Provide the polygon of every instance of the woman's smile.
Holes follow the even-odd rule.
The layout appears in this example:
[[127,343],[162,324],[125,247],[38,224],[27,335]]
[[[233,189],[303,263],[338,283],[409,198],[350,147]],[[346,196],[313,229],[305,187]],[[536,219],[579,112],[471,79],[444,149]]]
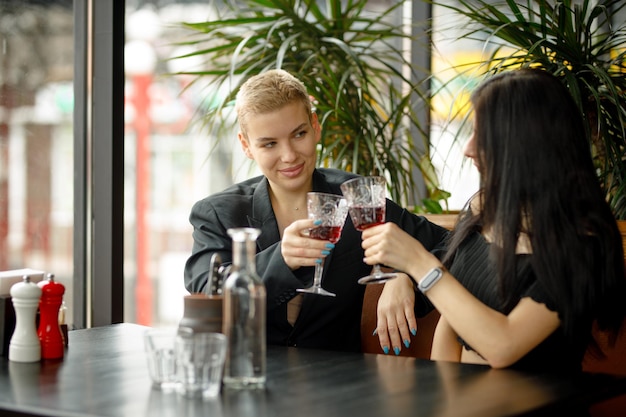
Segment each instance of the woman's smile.
[[304,164],[302,163],[292,167],[285,168],[278,170],[281,174],[287,177],[292,178],[296,177],[302,173],[304,168]]

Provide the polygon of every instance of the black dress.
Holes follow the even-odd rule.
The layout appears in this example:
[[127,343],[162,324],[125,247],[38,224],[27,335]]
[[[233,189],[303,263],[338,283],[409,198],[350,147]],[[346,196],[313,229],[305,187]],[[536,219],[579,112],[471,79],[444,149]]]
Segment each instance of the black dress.
[[[503,307],[504,302],[499,295],[498,286],[495,270],[495,265],[490,256],[489,244],[479,232],[472,232],[457,251],[450,269],[451,274],[469,291],[486,305],[504,314],[508,314],[513,309]],[[574,347],[567,340],[560,326],[555,332],[512,366],[512,368],[526,369],[566,371],[579,371],[586,348],[584,343]],[[512,290],[517,301],[525,297],[530,297],[535,301],[546,305],[549,310],[558,312],[557,303],[550,297],[537,279],[531,264],[531,254],[518,254],[516,261],[517,277],[515,281],[517,286]],[[462,340],[458,339],[465,349],[473,349]]]

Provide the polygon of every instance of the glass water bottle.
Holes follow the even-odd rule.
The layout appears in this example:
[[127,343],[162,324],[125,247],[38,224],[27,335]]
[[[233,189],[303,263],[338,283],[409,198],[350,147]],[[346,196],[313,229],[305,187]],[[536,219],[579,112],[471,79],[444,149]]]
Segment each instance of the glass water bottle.
[[260,229],[248,228],[237,228],[227,230],[233,241],[233,262],[230,274],[225,281],[223,291],[224,295],[223,330],[228,340],[228,347],[223,380],[225,387],[236,388],[261,388],[265,386],[266,374],[266,292],[264,284],[256,272],[255,256],[256,252],[256,240],[260,233]]

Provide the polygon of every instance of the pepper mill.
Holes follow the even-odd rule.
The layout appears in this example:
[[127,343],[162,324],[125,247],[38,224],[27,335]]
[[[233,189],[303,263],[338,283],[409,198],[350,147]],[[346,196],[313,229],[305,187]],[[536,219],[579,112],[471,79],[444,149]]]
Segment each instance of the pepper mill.
[[22,282],[14,284],[10,289],[10,293],[16,316],[16,322],[14,331],[9,344],[9,360],[17,362],[38,362],[41,358],[41,345],[37,334],[36,319],[37,309],[42,291],[36,284],[31,282],[29,276],[25,275]]
[[65,290],[63,284],[56,282],[53,274],[49,273],[46,281],[39,282],[38,285],[42,292],[39,304],[40,317],[39,322],[38,335],[41,345],[41,359],[59,359],[64,357],[64,342],[63,337],[59,323],[59,311],[63,301],[63,297]]
[[221,257],[216,252],[211,257],[207,284],[204,292],[191,294],[184,297],[184,314],[179,324],[179,328],[190,328],[194,333],[211,332],[215,332],[222,333],[223,298],[222,293],[221,282],[223,278],[221,274]]
[[195,333],[213,332],[222,333],[222,329],[223,299],[222,295],[207,295],[203,293],[196,293],[184,296],[184,314],[179,323],[179,328],[189,328]]

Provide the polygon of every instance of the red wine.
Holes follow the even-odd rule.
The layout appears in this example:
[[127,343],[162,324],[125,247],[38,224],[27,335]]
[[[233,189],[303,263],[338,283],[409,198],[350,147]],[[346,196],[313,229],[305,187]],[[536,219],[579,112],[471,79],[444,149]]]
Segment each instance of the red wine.
[[360,231],[373,226],[384,223],[385,211],[385,206],[354,206],[349,209],[351,218],[355,228]]
[[332,243],[336,243],[339,239],[341,234],[342,228],[341,226],[319,226],[314,228],[310,229],[309,236],[312,238],[320,240],[328,240],[332,242]]

